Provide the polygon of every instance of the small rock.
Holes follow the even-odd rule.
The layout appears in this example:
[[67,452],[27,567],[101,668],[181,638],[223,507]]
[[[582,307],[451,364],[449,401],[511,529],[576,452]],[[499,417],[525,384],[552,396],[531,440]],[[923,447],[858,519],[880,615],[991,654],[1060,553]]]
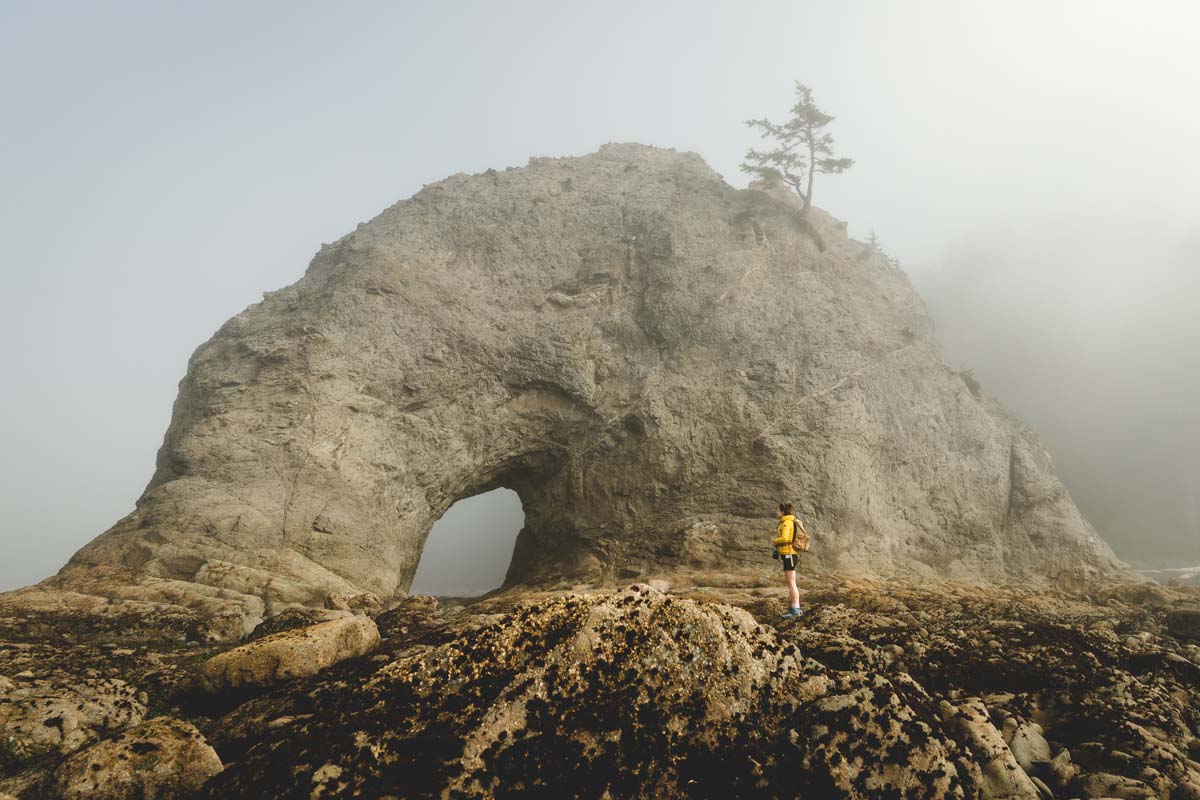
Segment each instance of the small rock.
[[1078,768],[1072,763],[1070,752],[1063,748],[1051,761],[1049,766],[1050,772],[1054,777],[1059,786],[1067,786],[1074,779],[1078,772]]
[[1032,771],[1035,764],[1043,764],[1051,761],[1051,754],[1049,745],[1044,737],[1042,727],[1035,723],[1027,723],[1017,728],[1009,745],[1014,757],[1023,770],[1028,773]]
[[352,595],[349,599],[349,605],[352,611],[369,615],[377,614],[383,608],[383,603],[379,596],[372,592],[365,592],[360,594]]
[[66,800],[127,800],[144,797],[162,800],[190,797],[211,777],[222,770],[222,764],[216,752],[192,724],[169,717],[156,717],[127,730],[115,739],[98,743],[73,755],[55,769],[49,780],[49,796]]
[[352,612],[345,610],[334,610],[313,608],[304,606],[294,606],[268,618],[256,626],[247,638],[246,642],[254,641],[280,632],[314,625],[332,620],[351,616]]

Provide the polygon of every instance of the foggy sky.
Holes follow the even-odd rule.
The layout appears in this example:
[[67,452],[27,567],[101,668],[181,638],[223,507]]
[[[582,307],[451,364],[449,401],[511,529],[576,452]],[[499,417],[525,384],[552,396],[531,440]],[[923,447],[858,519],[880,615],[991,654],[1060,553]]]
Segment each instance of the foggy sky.
[[456,596],[466,596],[482,594],[501,585],[512,557],[516,535],[524,523],[524,513],[517,493],[509,489],[497,489],[456,502],[434,526],[426,542],[410,591],[414,594],[436,594]]
[[840,153],[857,159],[850,173],[818,182],[815,199],[863,239],[872,228],[926,297],[952,366],[972,366],[984,387],[1042,433],[1072,494],[1119,555],[1132,561],[1200,561],[1197,303],[1200,299],[1200,103],[1200,13],[1192,3],[1056,2],[703,2],[293,4],[37,3],[0,0],[0,351],[5,391],[0,394],[0,590],[51,575],[76,549],[129,511],[149,478],[188,355],[225,320],[270,291],[298,280],[316,250],[425,184],[455,173],[524,164],[530,156],[578,155],[609,141],[635,141],[696,151],[736,186],[740,156],[756,139],[741,121],[785,112],[794,78],[807,82],[831,114]]

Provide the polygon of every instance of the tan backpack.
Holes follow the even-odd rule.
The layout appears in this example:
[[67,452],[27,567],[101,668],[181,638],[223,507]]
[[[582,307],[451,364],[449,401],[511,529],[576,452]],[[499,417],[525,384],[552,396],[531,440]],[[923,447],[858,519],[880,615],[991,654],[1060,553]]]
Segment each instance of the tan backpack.
[[798,552],[809,552],[811,544],[811,537],[804,528],[799,519],[793,516],[793,537],[791,543],[792,549]]

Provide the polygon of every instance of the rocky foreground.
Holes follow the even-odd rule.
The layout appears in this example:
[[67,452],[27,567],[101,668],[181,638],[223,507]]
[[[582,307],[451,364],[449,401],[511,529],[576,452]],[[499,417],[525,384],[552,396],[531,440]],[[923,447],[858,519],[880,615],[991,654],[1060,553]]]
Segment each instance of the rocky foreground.
[[329,610],[297,608],[271,618],[239,646],[206,644],[200,619],[140,604],[70,609],[71,597],[0,596],[0,793],[22,798],[622,797],[1083,798],[1200,799],[1200,593],[1129,583],[1064,592],[1037,588],[905,583],[809,576],[803,579],[805,618],[780,621],[781,591],[776,586],[696,587],[638,584],[619,590],[507,594],[464,605],[411,596],[382,611],[372,598],[331,597]]

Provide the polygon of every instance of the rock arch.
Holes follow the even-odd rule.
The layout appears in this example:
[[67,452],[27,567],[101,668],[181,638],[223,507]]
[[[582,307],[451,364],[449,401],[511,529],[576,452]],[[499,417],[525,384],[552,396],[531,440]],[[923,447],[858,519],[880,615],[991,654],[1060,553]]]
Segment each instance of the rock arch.
[[695,155],[634,145],[610,145],[584,158],[534,159],[526,168],[450,177],[397,204],[317,254],[302,279],[236,315],[191,357],[152,479],[133,513],[76,554],[51,584],[114,596],[163,598],[255,618],[291,603],[317,603],[325,592],[373,591],[385,597],[407,590],[430,526],[457,499],[500,485],[517,491],[527,513],[508,583],[603,582],[632,575],[769,570],[770,508],[787,496],[811,522],[822,565],[841,570],[943,574],[980,579],[1040,574],[1081,564],[1105,570],[1118,564],[1072,503],[1036,437],[991,400],[974,396],[943,363],[925,308],[903,275],[846,237],[843,226],[816,208],[807,216],[824,248],[795,226],[795,205],[779,192],[734,190]]

